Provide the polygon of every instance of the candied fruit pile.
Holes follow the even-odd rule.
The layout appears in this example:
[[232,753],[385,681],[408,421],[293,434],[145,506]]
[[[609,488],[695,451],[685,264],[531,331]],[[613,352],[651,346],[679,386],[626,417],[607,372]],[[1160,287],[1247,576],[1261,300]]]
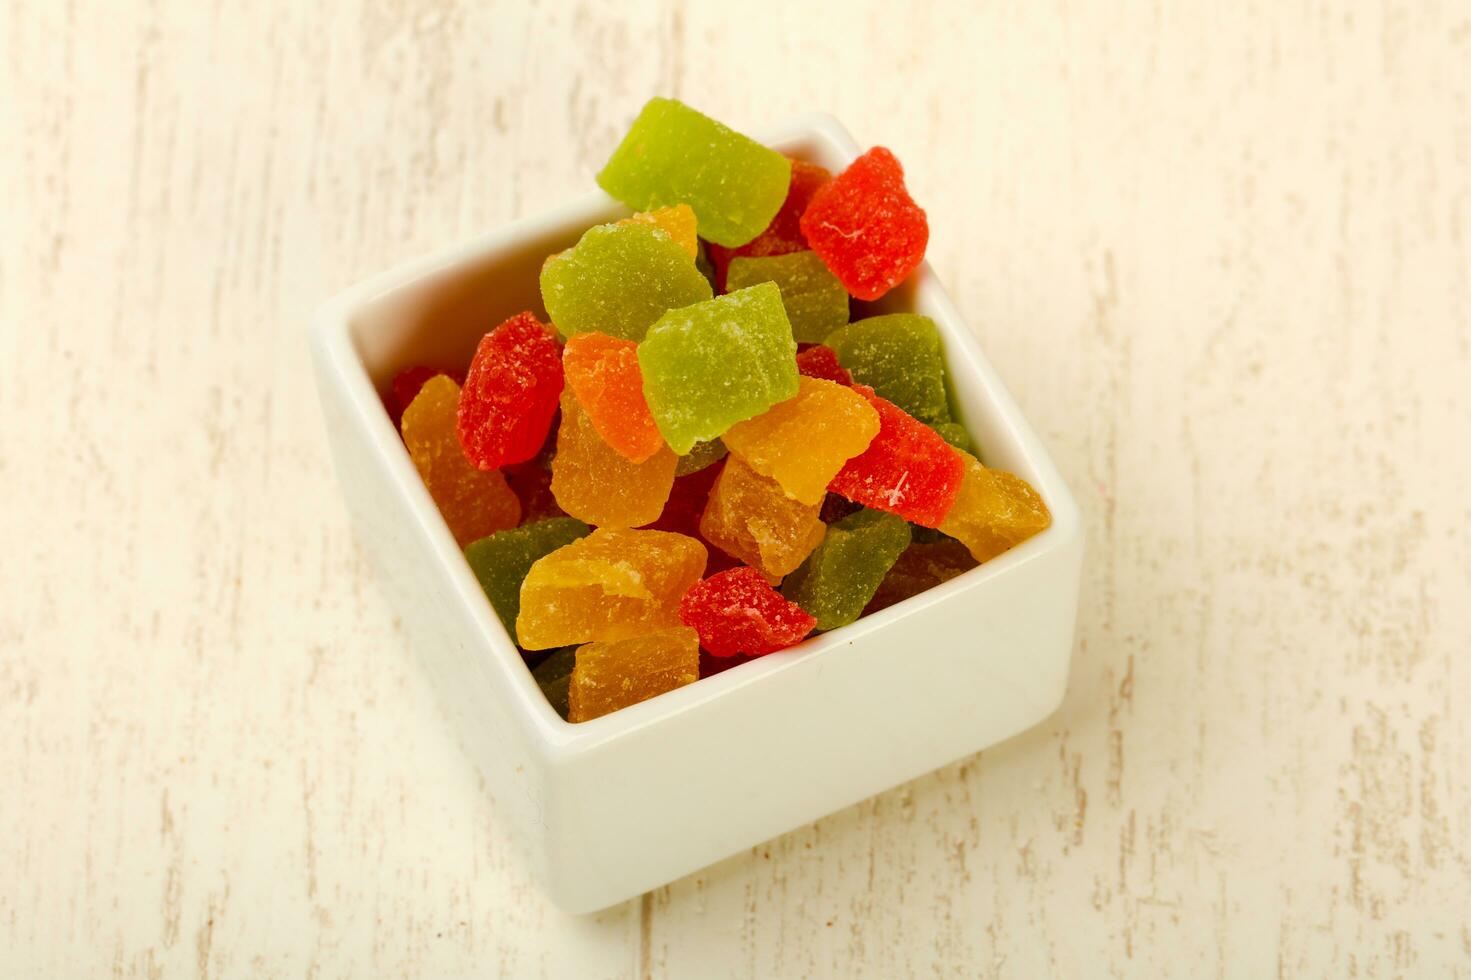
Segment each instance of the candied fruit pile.
[[587,230],[544,259],[538,280],[544,311],[519,311],[484,334],[467,365],[411,365],[394,376],[384,399],[416,470],[501,624],[514,640],[552,709],[571,723],[593,720],[848,624],[938,586],[1045,530],[1052,520],[1042,497],[1021,477],[989,467],[950,404],[944,343],[934,321],[914,312],[873,313],[864,307],[904,282],[922,261],[929,233],[925,212],[910,198],[899,161],[883,146],[870,149],[839,173],[776,152],[672,99],[651,99],[597,177],[598,185],[637,213]]

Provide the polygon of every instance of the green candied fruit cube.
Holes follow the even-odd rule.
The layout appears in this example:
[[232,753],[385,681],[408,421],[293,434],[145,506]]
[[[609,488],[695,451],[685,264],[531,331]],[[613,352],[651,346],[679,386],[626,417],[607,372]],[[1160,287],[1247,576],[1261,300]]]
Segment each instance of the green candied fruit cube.
[[780,288],[784,305],[795,339],[800,343],[820,343],[833,331],[849,322],[849,298],[846,289],[815,252],[808,250],[776,256],[756,257],[738,257],[732,260],[727,271],[727,289],[733,290],[764,282],[774,282]]
[[878,394],[921,421],[933,425],[951,421],[944,381],[944,360],[938,330],[930,318],[919,314],[899,313],[872,317],[857,321],[835,331],[824,340],[824,344],[834,350],[843,366],[857,382],[872,387]]
[[849,624],[859,618],[893,564],[910,544],[911,532],[908,523],[897,515],[865,508],[830,525],[820,545],[782,584],[782,593],[817,619],[817,629],[825,631]]
[[961,424],[952,421],[936,423],[932,427],[951,446],[962,451],[975,454],[974,442],[967,431]]
[[799,387],[795,356],[796,348],[777,287],[769,282],[666,313],[649,330],[637,349],[645,396],[660,432],[677,455],[688,455],[695,443],[715,439],[736,423],[764,412],[769,406],[796,396]]
[[571,674],[575,664],[576,646],[568,646],[554,651],[532,670],[533,678],[555,711],[565,720],[569,712],[569,691]]
[[791,165],[789,159],[677,101],[655,97],[646,104],[596,179],[600,187],[639,212],[684,203],[695,211],[700,236],[721,246],[735,247],[748,243],[765,229],[783,204],[790,180]]
[[712,298],[710,283],[697,268],[686,250],[663,230],[648,224],[610,224],[591,227],[573,248],[548,258],[541,271],[540,286],[544,305],[554,325],[565,338],[585,331],[596,331],[631,340],[640,340],[648,327],[666,311]]
[[575,518],[559,517],[535,522],[498,532],[471,543],[465,547],[466,559],[498,616],[512,637],[516,636],[515,626],[520,607],[520,588],[530,568],[538,559],[588,534],[591,528]]

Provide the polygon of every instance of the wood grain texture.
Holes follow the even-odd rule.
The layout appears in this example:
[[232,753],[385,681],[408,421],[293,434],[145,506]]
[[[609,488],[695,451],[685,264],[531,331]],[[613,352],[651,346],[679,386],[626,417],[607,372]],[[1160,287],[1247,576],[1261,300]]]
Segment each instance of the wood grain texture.
[[[1471,977],[1471,720],[1471,344],[1471,14],[1455,3],[1163,5],[1088,2],[961,4],[717,4],[54,3],[10,1],[0,15],[0,514],[0,974],[21,977],[1343,976]],[[550,908],[521,873],[355,542],[331,475],[305,352],[304,323],[319,300],[362,276],[582,192],[635,109],[653,92],[679,96],[740,127],[821,107],[899,155],[934,221],[931,259],[1081,499],[1090,547],[1073,678],[1062,710],[1034,732],[596,917],[573,920]]]

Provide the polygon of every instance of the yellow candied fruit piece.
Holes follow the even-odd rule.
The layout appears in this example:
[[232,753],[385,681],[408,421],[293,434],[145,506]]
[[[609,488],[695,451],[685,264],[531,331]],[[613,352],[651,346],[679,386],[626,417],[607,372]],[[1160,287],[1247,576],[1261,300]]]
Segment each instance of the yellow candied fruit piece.
[[965,468],[960,491],[951,509],[938,530],[963,542],[976,561],[985,562],[1051,526],[1051,515],[1045,503],[1027,481],[1006,471],[989,469],[968,453],[961,452]]
[[679,626],[678,607],[683,594],[704,574],[706,547],[693,538],[672,532],[602,528],[538,559],[531,567],[521,587],[516,630],[519,644],[526,649],[542,649],[590,642],[618,640]]
[[425,383],[403,414],[400,427],[406,447],[424,483],[455,539],[461,547],[496,532],[517,526],[521,516],[520,502],[499,470],[481,471],[467,459],[456,435],[456,418],[460,387],[446,375],[437,375]]
[[700,524],[700,532],[710,543],[762,572],[770,581],[775,582],[798,567],[822,540],[827,527],[820,521],[820,504],[807,504],[787,495],[778,484],[756,472],[737,456],[732,453],[712,488]]
[[754,471],[777,482],[788,495],[805,504],[816,505],[823,501],[828,485],[849,459],[865,451],[880,429],[878,414],[866,399],[850,388],[833,382],[802,376],[797,396],[775,405],[762,414],[732,426],[722,438],[729,451],[741,457]]
[[637,527],[654,522],[660,515],[671,491],[678,459],[667,446],[661,446],[651,457],[635,464],[604,440],[569,385],[561,395],[561,418],[552,465],[551,493],[564,512],[586,523],[601,527]]
[[699,678],[699,637],[693,629],[680,626],[621,640],[592,642],[578,648],[568,690],[568,721],[576,723],[601,716],[693,682]]

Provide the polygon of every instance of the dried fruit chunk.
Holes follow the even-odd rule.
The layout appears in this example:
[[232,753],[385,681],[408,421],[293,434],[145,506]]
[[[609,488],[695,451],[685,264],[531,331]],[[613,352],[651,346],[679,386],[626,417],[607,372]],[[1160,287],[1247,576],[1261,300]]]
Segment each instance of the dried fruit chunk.
[[961,453],[964,464],[964,475],[958,496],[948,515],[939,525],[939,530],[963,542],[978,563],[989,560],[1050,526],[1050,513],[1044,501],[1026,480],[1005,471],[988,469],[972,456]]
[[500,472],[478,470],[463,454],[456,433],[457,406],[460,400],[460,388],[448,376],[438,375],[425,382],[402,416],[401,429],[406,447],[417,470],[457,543],[461,545],[505,528],[514,527],[521,515],[520,503]]
[[633,462],[642,463],[664,447],[664,441],[648,408],[643,392],[642,376],[637,362],[637,343],[595,332],[574,335],[564,346],[563,363],[567,386],[572,390],[599,434],[608,445]]
[[543,649],[598,640],[621,639],[679,625],[678,606],[681,595],[701,576],[707,558],[704,546],[692,538],[679,534],[648,530],[600,529],[541,558],[533,564],[521,587],[521,604],[516,626],[519,644],[526,649]]
[[791,163],[791,177],[786,196],[780,209],[767,227],[754,239],[744,245],[733,248],[711,244],[708,249],[710,259],[716,271],[717,291],[724,292],[726,288],[726,275],[730,262],[737,257],[758,257],[782,255],[810,249],[800,227],[800,220],[815,192],[833,178],[825,168],[792,158]]
[[639,211],[684,203],[694,208],[701,237],[724,246],[740,246],[752,240],[773,220],[786,196],[791,174],[791,163],[782,155],[675,100],[654,97],[644,107],[596,180],[605,191]]
[[909,521],[929,527],[938,527],[948,514],[960,489],[965,468],[960,455],[935,432],[865,386],[855,385],[853,389],[866,397],[880,415],[880,430],[865,452],[849,460],[829,485],[830,490],[865,506],[896,513]]
[[557,451],[552,463],[551,489],[558,505],[571,516],[600,527],[638,527],[655,521],[660,515],[671,489],[678,458],[665,446],[641,463],[633,463],[603,440],[571,388],[563,393],[561,420],[557,435]]
[[812,616],[776,592],[754,568],[740,567],[713,575],[690,588],[680,603],[680,619],[699,632],[700,645],[713,656],[764,655],[794,645],[810,633],[817,622]]
[[574,247],[551,257],[541,268],[540,287],[543,303],[557,330],[566,338],[581,332],[595,331],[631,340],[640,340],[649,326],[667,311],[712,298],[711,287],[682,246],[660,229],[646,223],[614,224],[591,227]]
[[842,365],[857,383],[869,386],[878,394],[921,421],[933,426],[951,420],[945,385],[945,364],[938,329],[929,317],[906,312],[867,318],[847,325],[833,332],[823,343],[835,352]]
[[744,461],[732,454],[726,461],[711,491],[700,524],[701,535],[718,548],[756,568],[775,581],[798,567],[823,538],[825,527],[819,518],[820,504],[806,504],[787,495],[777,483],[753,471]]
[[816,191],[799,224],[808,242],[856,299],[876,300],[906,278],[922,262],[929,235],[925,212],[914,203],[904,184],[902,167],[892,153],[884,147],[874,147],[858,158],[836,178]]
[[795,396],[798,389],[795,346],[776,285],[766,283],[666,313],[650,329],[637,351],[648,405],[666,442],[677,454],[689,453],[695,443],[720,437],[733,424],[761,413],[774,404]]
[[561,517],[543,520],[500,531],[472,542],[465,547],[466,559],[497,615],[510,634],[514,637],[520,606],[520,588],[532,565],[542,557],[588,534],[591,528],[574,518]]
[[489,470],[531,459],[540,451],[549,430],[563,384],[561,349],[551,331],[527,311],[505,321],[483,337],[473,357],[458,406],[457,434],[465,455],[478,469]]
[[776,481],[787,494],[808,505],[821,505],[828,485],[847,460],[865,451],[879,431],[878,414],[858,392],[833,382],[801,376],[798,395],[769,408],[765,413],[730,427],[723,440],[729,449],[758,473]]
[[578,647],[569,685],[568,720],[574,723],[590,720],[694,682],[699,677],[699,645],[697,633],[689,627],[681,626],[621,640],[594,642]]
[[849,297],[843,285],[813,251],[801,251],[777,256],[736,258],[729,265],[726,282],[728,289],[735,290],[765,282],[773,282],[781,289],[782,300],[795,339],[800,343],[816,343],[849,321]]
[[852,385],[854,380],[850,373],[842,367],[835,352],[829,347],[819,344],[799,353],[796,359],[799,373],[804,376],[822,379],[845,385]]
[[858,618],[901,553],[910,545],[910,526],[898,515],[864,509],[830,526],[821,544],[782,585],[782,593],[816,618],[818,630],[827,631],[849,624]]

